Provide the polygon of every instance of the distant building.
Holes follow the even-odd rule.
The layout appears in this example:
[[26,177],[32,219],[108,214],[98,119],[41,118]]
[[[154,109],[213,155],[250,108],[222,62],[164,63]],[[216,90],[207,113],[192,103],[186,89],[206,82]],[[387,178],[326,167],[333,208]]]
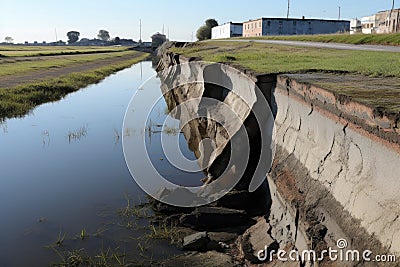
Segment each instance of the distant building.
[[133,46],[137,45],[137,42],[136,42],[131,39],[120,39],[119,45],[120,44],[122,46]]
[[352,34],[361,33],[362,31],[362,25],[361,20],[360,20],[356,18],[357,19],[352,19],[350,22],[350,34]]
[[143,42],[141,43],[142,47],[148,48],[152,47],[152,42]]
[[243,35],[243,24],[241,23],[235,23],[229,22],[222,25],[216,26],[212,28],[212,32],[211,39],[220,39],[225,38],[238,37]]
[[78,46],[104,46],[109,44],[109,42],[98,39],[93,39],[83,38],[77,42],[71,44],[71,45]]
[[375,15],[377,24],[376,27],[376,32],[379,33],[396,33],[400,32],[400,9],[394,9],[393,11],[389,10],[379,12]]
[[374,15],[370,16],[366,16],[361,18],[362,29],[362,33],[367,34],[371,34],[376,33],[377,29],[377,24],[376,16]]
[[151,36],[152,42],[152,47],[154,50],[160,46],[165,42],[167,41],[166,35],[162,34],[158,32],[156,33]]
[[376,34],[391,33],[400,33],[400,9],[381,11],[375,14],[370,16],[366,16],[361,18],[362,29],[362,33],[367,34],[373,34],[378,33]]
[[250,20],[243,23],[243,37],[249,37],[273,35],[301,35],[322,34],[326,34],[342,32],[346,32],[350,30],[350,21],[340,20],[332,20],[310,19],[306,19],[303,17],[302,19],[284,18],[262,18],[254,20]]

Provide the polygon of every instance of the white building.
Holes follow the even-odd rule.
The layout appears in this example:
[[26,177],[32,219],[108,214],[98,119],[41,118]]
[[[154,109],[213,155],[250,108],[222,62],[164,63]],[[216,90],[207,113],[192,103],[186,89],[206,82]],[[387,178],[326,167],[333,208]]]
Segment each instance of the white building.
[[361,19],[362,29],[362,33],[367,34],[377,33],[376,32],[377,28],[378,24],[377,26],[376,16],[374,15],[370,16],[362,17]]
[[217,26],[212,28],[212,32],[211,37],[213,39],[220,39],[225,38],[238,37],[242,36],[243,28],[243,24],[241,23],[235,23],[229,22],[222,25]]
[[350,34],[352,34],[361,33],[362,31],[362,25],[361,20],[360,20],[356,18],[357,19],[351,19],[350,24]]

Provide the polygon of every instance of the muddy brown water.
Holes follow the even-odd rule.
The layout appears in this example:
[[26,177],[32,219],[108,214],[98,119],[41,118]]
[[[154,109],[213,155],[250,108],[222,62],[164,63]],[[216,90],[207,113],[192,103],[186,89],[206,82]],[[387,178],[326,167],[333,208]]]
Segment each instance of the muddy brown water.
[[[121,145],[122,134],[147,134],[149,154],[153,162],[166,178],[173,180],[187,179],[195,184],[205,175],[201,173],[182,173],[164,160],[157,131],[151,134],[144,133],[142,129],[133,129],[128,133],[121,132],[124,115],[130,99],[141,83],[155,74],[150,62],[142,62],[109,77],[98,84],[90,86],[67,96],[60,101],[39,106],[30,114],[22,118],[9,119],[1,123],[0,128],[0,266],[47,266],[61,261],[60,257],[48,247],[56,242],[60,233],[66,237],[61,247],[55,247],[61,251],[82,249],[92,256],[100,251],[118,247],[132,259],[142,260],[146,258],[161,259],[181,252],[167,241],[150,241],[146,236],[149,232],[149,220],[145,218],[133,219],[135,227],[127,228],[127,221],[118,215],[118,210],[127,206],[126,195],[130,196],[131,203],[145,202],[145,195],[133,180],[126,166]],[[150,116],[151,121],[156,125],[165,119],[165,104],[161,97]],[[184,155],[191,159],[195,159],[193,154],[187,147],[186,142],[181,135],[181,148]],[[85,229],[85,240],[80,240],[80,234]],[[139,243],[147,249],[143,252],[138,247]],[[151,88],[160,92],[160,88]]]

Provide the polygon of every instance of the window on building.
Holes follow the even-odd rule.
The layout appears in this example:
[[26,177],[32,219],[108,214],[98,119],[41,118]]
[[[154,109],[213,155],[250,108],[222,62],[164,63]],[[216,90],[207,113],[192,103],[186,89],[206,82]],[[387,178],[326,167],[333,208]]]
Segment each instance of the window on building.
[[271,21],[267,21],[267,26],[270,27],[271,25]]
[[261,28],[261,20],[259,23],[259,27]]

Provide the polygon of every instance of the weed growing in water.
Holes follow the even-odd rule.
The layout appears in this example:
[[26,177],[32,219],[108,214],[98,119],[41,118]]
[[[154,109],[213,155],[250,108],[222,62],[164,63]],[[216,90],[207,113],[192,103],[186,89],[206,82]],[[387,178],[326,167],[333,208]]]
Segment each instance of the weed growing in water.
[[76,130],[74,131],[69,131],[67,137],[69,143],[71,143],[71,141],[78,140],[79,140],[84,137],[86,137],[87,133],[87,128],[84,124],[84,126],[82,126]]

